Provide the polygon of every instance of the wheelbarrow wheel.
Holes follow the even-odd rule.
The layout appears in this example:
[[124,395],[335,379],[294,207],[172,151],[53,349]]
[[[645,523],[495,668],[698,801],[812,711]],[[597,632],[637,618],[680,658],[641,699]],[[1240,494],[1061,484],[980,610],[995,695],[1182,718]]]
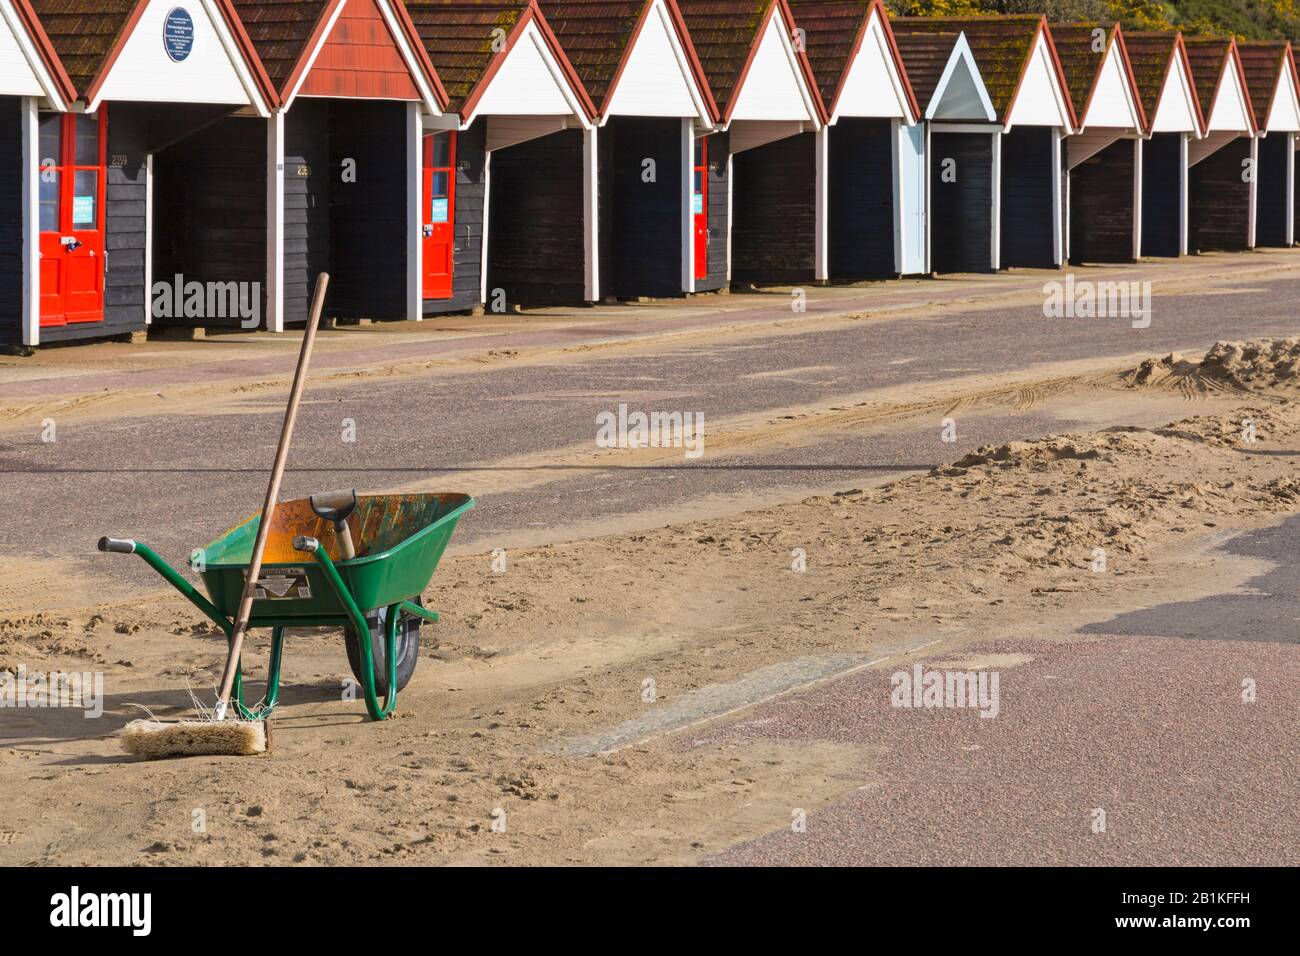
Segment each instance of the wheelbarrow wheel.
[[[420,630],[423,618],[407,616],[400,621],[395,642],[397,658],[397,690],[403,690],[409,682],[418,663]],[[384,626],[388,608],[380,608],[366,615],[375,671],[375,691],[381,697],[388,694],[388,667]],[[352,672],[358,683],[363,685],[361,648],[353,627],[346,626],[344,635],[347,658]],[[423,606],[422,600],[417,596],[412,602]]]

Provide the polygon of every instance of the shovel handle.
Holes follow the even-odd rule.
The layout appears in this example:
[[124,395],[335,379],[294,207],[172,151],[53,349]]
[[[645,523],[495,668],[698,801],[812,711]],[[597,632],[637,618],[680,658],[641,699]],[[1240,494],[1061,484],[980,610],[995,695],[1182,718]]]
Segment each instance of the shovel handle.
[[329,281],[328,273],[321,273],[317,280],[312,307],[303,340],[289,396],[284,420],[241,600],[231,636],[228,656],[217,702],[217,717],[222,720],[229,705],[239,664],[244,637],[248,627],[268,537],[273,523],[274,513],[302,394]]

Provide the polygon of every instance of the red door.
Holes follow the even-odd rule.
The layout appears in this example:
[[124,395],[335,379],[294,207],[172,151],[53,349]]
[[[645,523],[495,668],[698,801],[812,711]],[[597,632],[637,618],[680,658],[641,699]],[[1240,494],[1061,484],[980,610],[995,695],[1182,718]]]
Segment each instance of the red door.
[[708,279],[707,253],[708,249],[707,192],[707,147],[705,138],[701,137],[694,140],[694,162],[692,206],[694,215],[694,245],[695,279]]
[[40,325],[52,326],[103,321],[105,259],[103,197],[105,189],[106,110],[102,108],[97,114],[43,114],[40,119],[39,215],[40,219]]
[[452,297],[454,246],[454,206],[455,132],[442,132],[426,136],[424,140],[423,219],[423,297],[427,299],[447,299]]

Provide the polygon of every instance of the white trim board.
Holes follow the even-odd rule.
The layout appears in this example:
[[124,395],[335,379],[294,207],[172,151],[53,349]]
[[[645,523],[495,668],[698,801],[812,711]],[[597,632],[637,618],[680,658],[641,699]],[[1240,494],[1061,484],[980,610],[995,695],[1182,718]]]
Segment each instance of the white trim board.
[[917,121],[910,104],[903,79],[891,51],[890,44],[876,7],[871,7],[863,32],[862,41],[852,61],[847,67],[830,122],[832,125],[841,117],[888,118],[901,120],[910,125]]
[[1073,132],[1066,92],[1061,83],[1053,62],[1045,33],[1040,30],[1005,122],[1007,131],[1018,125],[1047,126]]
[[927,120],[976,121],[997,122],[998,118],[984,84],[965,34],[961,33],[956,40],[934,92],[924,111],[924,116]]
[[1199,138],[1201,134],[1193,85],[1182,57],[1175,52],[1172,56],[1172,67],[1167,71],[1157,103],[1155,115],[1151,120],[1151,133],[1191,133]]
[[705,128],[711,128],[712,124],[706,99],[697,82],[677,31],[662,0],[654,0],[645,15],[632,47],[626,54],[626,60],[601,121],[602,125],[613,115],[636,116],[693,117]]
[[198,0],[183,8],[194,22],[193,49],[183,61],[175,62],[168,55],[162,39],[166,17],[177,8],[176,0],[150,0],[88,106],[87,112],[96,112],[101,103],[119,101],[184,103],[207,103],[254,107],[260,116],[269,116],[269,110],[255,79],[220,10],[213,0]]
[[1138,101],[1123,64],[1118,45],[1113,35],[1098,70],[1092,94],[1085,115],[1080,118],[1080,131],[1098,127],[1143,132]]
[[12,4],[11,0],[0,0],[0,43],[0,95],[29,96],[44,97],[52,107],[62,111],[66,109],[59,89]]
[[821,125],[814,95],[808,85],[790,37],[784,28],[779,6],[773,5],[739,90],[734,93],[735,101],[730,114],[730,120],[793,121],[808,123],[815,129]]
[[590,125],[580,99],[568,82],[559,64],[534,21],[529,21],[505,54],[505,59],[490,79],[487,88],[463,123],[466,128],[477,116],[509,115],[522,117],[575,116],[584,128]]

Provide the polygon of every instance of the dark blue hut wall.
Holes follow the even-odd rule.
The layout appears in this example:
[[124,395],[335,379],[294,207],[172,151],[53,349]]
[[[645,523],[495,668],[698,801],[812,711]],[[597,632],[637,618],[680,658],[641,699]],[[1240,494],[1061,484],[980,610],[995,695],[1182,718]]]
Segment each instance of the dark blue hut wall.
[[[992,144],[990,135],[975,133],[945,133],[936,131],[931,133],[931,267],[934,272],[991,272],[992,212]],[[955,159],[956,180],[944,182],[944,159]]]
[[481,304],[482,244],[484,216],[485,152],[486,120],[478,119],[467,129],[456,134],[456,169],[452,296],[448,299],[424,299],[423,314],[428,315],[472,309]]
[[508,304],[539,305],[582,303],[585,293],[582,130],[574,129],[552,134],[493,152],[490,165],[488,244],[488,299],[491,304],[495,289],[503,290]]
[[1133,182],[1136,140],[1121,139],[1090,157],[1071,171],[1070,194],[1070,258],[1072,262],[1126,262],[1133,260],[1133,240],[1134,210]]
[[[599,176],[602,245],[601,282],[603,295],[627,298],[642,296],[674,296],[682,293],[682,120],[673,118],[613,117],[601,130],[601,166]],[[654,181],[646,182],[645,160],[654,160]]]
[[1143,146],[1142,224],[1141,251],[1143,256],[1176,257],[1181,254],[1181,232],[1180,217],[1182,173],[1180,167],[1182,162],[1181,133],[1156,133]]
[[707,211],[708,222],[707,279],[696,279],[694,288],[698,291],[712,291],[728,286],[729,201],[730,187],[729,162],[729,136],[726,132],[711,134],[706,140],[708,174]]
[[1285,133],[1275,132],[1260,139],[1258,146],[1256,237],[1256,245],[1270,247],[1281,247],[1286,245],[1287,194],[1287,155],[1290,144]]
[[110,332],[142,330],[146,327],[145,314],[149,295],[144,286],[147,231],[148,189],[147,175],[148,117],[140,108],[123,106],[115,108],[110,105],[107,120],[107,152],[110,160],[106,175],[106,225],[105,328]]
[[20,97],[0,96],[0,166],[10,173],[0,177],[0,344],[21,344],[23,335],[23,227],[24,213],[22,199],[22,101]]
[[[285,116],[284,185],[284,322],[287,326],[305,323],[308,319],[312,289],[318,274],[330,267],[330,155],[329,132],[330,102],[322,99],[299,98]],[[328,308],[331,312],[336,298],[336,288],[332,283]]]
[[1053,176],[1053,129],[1044,127],[1017,127],[1001,138],[1001,267],[1055,267]]
[[791,283],[811,281],[814,277],[816,228],[814,199],[815,187],[815,133],[802,133],[741,152],[733,157],[734,197],[732,204],[732,280],[738,282],[767,283]]
[[1189,246],[1194,251],[1247,249],[1249,238],[1249,183],[1243,181],[1243,161],[1250,158],[1250,138],[1242,135],[1191,168],[1189,191],[1190,213]]
[[[153,231],[153,281],[169,281],[179,273],[188,281],[261,283],[265,319],[266,275],[266,170],[267,124],[264,119],[231,117],[210,122],[188,135],[177,129],[177,122],[158,123],[156,116],[151,131],[151,146],[154,150]],[[236,326],[238,319],[155,319],[155,324],[184,324],[206,326]],[[114,122],[110,107],[110,142]]]
[[842,280],[886,278],[896,275],[894,207],[892,123],[888,120],[843,118],[829,129],[829,180],[828,265],[831,279]]
[[[329,162],[326,174],[329,190],[329,268],[331,276],[329,311],[333,316],[396,319],[405,318],[407,303],[407,261],[409,214],[407,206],[407,105],[400,101],[330,100],[329,105]],[[345,160],[355,160],[355,182],[343,181]]]

